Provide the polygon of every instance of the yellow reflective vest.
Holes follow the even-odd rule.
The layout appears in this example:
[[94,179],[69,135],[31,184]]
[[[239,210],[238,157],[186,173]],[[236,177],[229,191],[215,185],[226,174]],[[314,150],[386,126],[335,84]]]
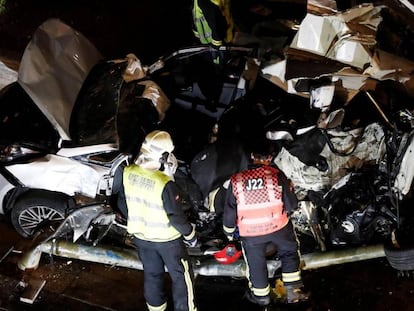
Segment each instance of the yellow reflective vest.
[[[224,43],[230,43],[233,38],[233,32],[234,24],[230,10],[230,0],[209,0],[212,4],[210,10],[216,12],[211,12],[211,14],[206,15],[200,7],[199,4],[199,0],[194,0],[193,11],[194,30],[193,31],[195,36],[199,39],[201,44],[211,44],[215,46],[220,46]],[[226,23],[226,29],[220,29],[224,25],[218,20],[208,19],[207,16],[222,16]],[[219,37],[217,33],[222,32],[226,35],[223,37]]]
[[124,168],[123,178],[123,182],[128,212],[127,231],[138,238],[149,241],[158,242],[164,242],[174,240],[182,236],[171,224],[163,206],[162,193],[165,185],[172,179],[160,171],[153,171],[141,168],[137,165],[130,165]]

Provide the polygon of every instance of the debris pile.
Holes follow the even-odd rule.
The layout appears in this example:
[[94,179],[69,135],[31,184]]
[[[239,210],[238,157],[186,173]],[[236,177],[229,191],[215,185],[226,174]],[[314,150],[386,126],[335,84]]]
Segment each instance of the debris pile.
[[[273,61],[265,65],[262,70],[263,75],[270,81],[290,93],[310,98],[312,107],[326,113],[336,108],[349,105],[360,93],[364,93],[386,121],[387,110],[391,110],[392,96],[397,92],[400,106],[411,101],[414,96],[414,62],[408,48],[402,48],[402,40],[397,44],[391,44],[399,37],[398,32],[404,32],[404,41],[412,42],[413,34],[407,26],[398,25],[399,20],[395,17],[395,12],[387,6],[368,3],[353,7],[345,11],[339,12],[332,8],[328,9],[313,2],[308,7],[308,11],[290,45],[285,49],[284,58]],[[384,85],[388,88],[385,92]]]

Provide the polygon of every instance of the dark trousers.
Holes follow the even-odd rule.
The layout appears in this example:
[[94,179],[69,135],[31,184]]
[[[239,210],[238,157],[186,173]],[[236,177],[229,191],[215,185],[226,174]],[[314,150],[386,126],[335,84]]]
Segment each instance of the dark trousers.
[[300,261],[298,249],[298,244],[292,224],[290,220],[287,225],[274,233],[258,237],[242,237],[242,245],[246,263],[250,272],[248,278],[254,288],[265,288],[268,284],[268,275],[266,259],[266,249],[269,243],[271,243],[275,245],[277,249],[277,255],[280,259],[282,264],[282,273],[287,273],[298,272],[300,265]]
[[143,264],[144,274],[144,296],[148,304],[154,307],[164,305],[167,301],[164,284],[165,277],[165,266],[171,278],[172,282],[172,292],[175,311],[191,311],[196,310],[195,303],[193,286],[194,282],[192,267],[188,259],[188,254],[184,244],[181,239],[165,242],[154,242],[146,241],[135,238],[134,241],[138,249],[138,254]]

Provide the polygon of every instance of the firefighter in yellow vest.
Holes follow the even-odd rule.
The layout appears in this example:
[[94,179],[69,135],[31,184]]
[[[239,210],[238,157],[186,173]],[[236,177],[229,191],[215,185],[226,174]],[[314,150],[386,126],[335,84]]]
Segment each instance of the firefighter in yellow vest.
[[287,178],[276,166],[272,165],[272,155],[267,151],[261,151],[251,153],[252,162],[247,170],[242,171],[231,176],[225,200],[223,223],[223,230],[229,240],[233,240],[235,233],[239,235],[244,258],[247,268],[246,274],[250,285],[245,296],[249,301],[262,306],[270,304],[271,300],[270,295],[271,289],[269,284],[266,260],[267,250],[275,246],[282,265],[282,279],[286,290],[288,303],[294,303],[308,299],[309,295],[302,290],[303,284],[301,279],[298,241],[288,214],[297,207],[297,199],[291,184]]
[[212,46],[219,47],[225,44],[231,43],[233,38],[233,31],[234,25],[230,9],[230,0],[193,0],[193,30],[194,34],[199,40],[201,44],[211,44]]
[[214,113],[220,105],[220,99],[224,83],[224,76],[226,60],[224,51],[219,49],[220,47],[231,43],[233,39],[233,31],[234,25],[230,9],[230,0],[193,0],[192,16],[193,18],[193,32],[195,36],[201,44],[211,46],[209,53],[203,53],[200,57],[198,64],[201,77],[197,80],[202,93],[207,100],[206,105],[206,109]]
[[173,153],[174,145],[168,132],[156,130],[146,135],[138,156],[134,163],[127,166],[115,175],[114,182],[114,190],[118,195],[118,202],[126,204],[126,210],[121,208],[127,216],[127,232],[134,236],[134,242],[143,265],[144,277],[144,296],[146,300],[147,306],[150,311],[160,311],[167,310],[167,299],[164,286],[165,266],[171,278],[174,307],[174,311],[196,311],[193,282],[194,278],[193,272],[186,247],[195,247],[197,243],[197,237],[193,226],[188,222],[180,202],[180,192],[173,178],[177,165],[177,161]]

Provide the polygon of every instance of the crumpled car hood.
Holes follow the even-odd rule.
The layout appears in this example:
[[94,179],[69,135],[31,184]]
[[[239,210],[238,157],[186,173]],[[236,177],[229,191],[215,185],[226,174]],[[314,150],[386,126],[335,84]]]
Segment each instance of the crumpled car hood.
[[57,19],[48,19],[35,32],[32,39],[26,47],[19,67],[18,82],[48,119],[55,127],[63,140],[71,140],[69,129],[69,124],[72,110],[81,87],[90,70],[102,57],[99,51],[83,35]]

